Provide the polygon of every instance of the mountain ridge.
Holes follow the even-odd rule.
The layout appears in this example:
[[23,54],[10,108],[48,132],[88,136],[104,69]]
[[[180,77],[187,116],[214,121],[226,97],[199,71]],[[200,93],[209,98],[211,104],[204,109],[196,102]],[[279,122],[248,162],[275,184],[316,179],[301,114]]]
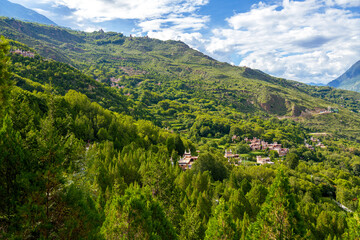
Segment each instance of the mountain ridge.
[[[118,94],[125,95],[128,100],[133,102],[130,111],[141,118],[142,112],[148,111],[150,118],[160,126],[167,126],[179,131],[191,132],[190,128],[196,123],[196,116],[200,114],[209,118],[215,118],[221,115],[227,118],[234,119],[252,114],[270,117],[274,116],[301,119],[305,116],[313,115],[312,119],[307,117],[305,123],[310,126],[316,125],[318,129],[324,129],[326,119],[331,116],[320,115],[316,112],[330,108],[339,109],[341,115],[346,116],[344,122],[342,117],[334,117],[331,128],[335,129],[339,134],[356,136],[357,130],[348,127],[356,123],[358,116],[352,112],[357,112],[359,108],[357,101],[360,97],[355,94],[332,89],[328,87],[313,87],[300,83],[270,76],[258,70],[242,67],[233,66],[213,59],[179,41],[163,41],[146,37],[127,37],[120,33],[99,31],[89,33],[52,26],[39,25],[6,18],[0,18],[0,33],[11,39],[25,43],[36,50],[41,56],[69,64],[89,76],[107,86],[117,90]],[[341,101],[333,96],[344,96]]]
[[328,83],[328,86],[348,90],[360,92],[360,60],[354,64],[344,73],[340,76],[334,80]]
[[17,19],[25,21],[41,23],[41,24],[54,25],[58,25],[45,16],[33,10],[27,8],[19,4],[13,3],[9,1],[5,0],[0,0],[0,16],[3,16]]
[[[231,66],[230,64],[219,62],[201,53],[190,48],[184,43],[176,41],[162,41],[154,39],[145,38],[125,37],[121,34],[115,33],[104,33],[100,32],[84,33],[56,27],[44,26],[39,26],[30,23],[26,24],[15,21],[5,19],[2,23],[2,31],[4,34],[4,27],[13,32],[12,34],[6,33],[3,35],[11,37],[17,34],[20,34],[16,40],[21,40],[32,47],[36,48],[41,55],[52,58],[59,61],[66,62],[80,69],[88,69],[87,63],[101,64],[102,60],[106,69],[110,65],[126,64],[128,68],[136,65],[136,67],[153,74],[155,69],[156,73],[173,79],[178,78],[186,79],[190,80],[189,85],[194,86],[191,82],[201,80],[203,87],[213,88],[206,83],[222,84],[225,86],[215,89],[227,89],[233,85],[237,84],[245,88],[244,90],[252,85],[251,89],[255,89],[259,90],[259,86],[266,82],[268,86],[262,86],[260,90],[257,94],[260,98],[254,100],[259,102],[258,106],[265,106],[266,109],[272,109],[271,105],[267,107],[266,99],[271,99],[270,89],[274,88],[273,84],[286,86],[293,89],[292,85],[284,80],[272,77],[258,70]],[[98,76],[92,72],[87,72],[95,78],[101,77],[109,79],[112,77],[118,78],[121,74],[116,76]],[[119,48],[118,52],[110,53],[105,51],[114,47]],[[94,50],[91,52],[85,48],[83,48],[93,44]],[[288,96],[280,99],[292,98],[290,93]],[[284,92],[277,88],[279,93]],[[289,110],[293,107],[289,105]],[[42,41],[41,43],[33,40]]]

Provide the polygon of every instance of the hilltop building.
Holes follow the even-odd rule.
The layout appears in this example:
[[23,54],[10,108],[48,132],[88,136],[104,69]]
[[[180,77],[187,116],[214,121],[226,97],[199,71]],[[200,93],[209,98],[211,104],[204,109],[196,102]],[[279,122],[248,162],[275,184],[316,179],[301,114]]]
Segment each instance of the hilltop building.
[[269,157],[266,157],[264,158],[260,156],[256,156],[257,162],[257,163],[262,165],[265,164],[273,164],[275,163],[271,161]]
[[27,57],[34,58],[35,56],[35,54],[29,51],[24,51],[20,49],[15,49],[17,50],[10,50],[11,53],[22,55],[22,56]]
[[180,159],[178,163],[180,167],[184,170],[191,169],[192,165],[198,158],[198,156],[193,156],[192,157],[191,152],[189,149],[189,152],[185,151],[184,155]]
[[316,146],[316,147],[325,148],[327,147],[322,143],[320,141]]
[[314,147],[313,146],[308,144],[309,143],[305,143],[305,147],[308,148],[308,149],[313,151],[314,149]]
[[239,154],[235,154],[231,152],[233,151],[230,149],[229,151],[226,149],[225,148],[225,153],[224,157],[228,159],[228,160],[235,159],[233,158],[237,159],[239,158]]
[[[310,141],[313,141],[311,142],[316,143],[315,147],[325,148],[328,147],[324,145],[319,139],[312,137],[311,136]],[[315,150],[315,148],[311,145],[309,145],[306,141],[306,139],[304,140],[305,146],[306,147],[311,150]]]

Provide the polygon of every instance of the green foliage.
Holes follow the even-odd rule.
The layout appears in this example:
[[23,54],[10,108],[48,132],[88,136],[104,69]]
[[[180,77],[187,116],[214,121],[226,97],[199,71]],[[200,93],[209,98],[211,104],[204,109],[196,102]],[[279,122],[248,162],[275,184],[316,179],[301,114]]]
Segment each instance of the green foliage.
[[[0,115],[0,198],[0,239],[109,239],[119,238],[164,239],[354,239],[358,238],[358,213],[360,146],[355,140],[358,136],[358,115],[332,103],[339,103],[354,111],[357,105],[352,102],[358,95],[331,89],[304,88],[301,84],[271,77],[259,71],[231,66],[211,59],[179,42],[134,37],[129,38],[117,33],[92,32],[88,33],[0,18],[0,32],[38,49],[33,59],[10,53],[11,65],[7,56],[8,44],[2,39],[0,43],[1,74],[6,74],[0,87],[7,106]],[[276,151],[261,150],[257,153],[251,151],[245,137],[280,143],[291,150],[285,159],[276,161],[274,165],[256,166],[251,157],[256,154],[278,158]],[[182,171],[176,163],[185,150],[191,150],[193,156],[202,151],[190,170]],[[249,160],[237,166],[237,161],[229,162],[222,155],[225,148],[235,150]],[[339,107],[339,113],[308,116],[304,109],[327,108],[331,102],[332,107]],[[304,145],[304,140],[316,135],[326,147],[309,150]],[[12,49],[34,50],[22,43],[9,40]],[[61,62],[42,58],[38,53]],[[285,176],[283,162],[289,169]],[[309,134],[320,130],[328,133]],[[314,97],[318,92],[324,100]],[[12,81],[16,81],[16,86],[10,87]],[[347,212],[345,206],[355,213]],[[16,31],[20,25],[22,33]]]
[[304,228],[301,217],[297,211],[294,197],[290,191],[289,181],[282,170],[279,170],[267,196],[266,200],[259,213],[256,221],[253,225],[251,230],[252,238],[257,239],[298,239],[303,236]]
[[292,152],[290,152],[290,153],[286,155],[286,164],[290,167],[288,168],[294,169],[298,166],[299,162],[299,157],[296,153]]
[[209,171],[212,177],[215,181],[221,181],[227,177],[228,171],[224,163],[224,160],[217,156],[215,156],[209,153],[204,153],[206,154],[201,154],[198,159],[194,164],[192,168],[196,172],[202,172]]
[[347,223],[349,228],[348,227],[348,232],[345,234],[344,235],[349,239],[358,239],[360,236],[360,222],[359,209],[354,213],[355,214],[347,219]]
[[127,189],[122,197],[117,194],[116,193],[105,211],[106,218],[101,231],[105,238],[106,239],[177,239],[177,236],[171,224],[166,217],[164,211],[158,202],[152,199],[148,189],[143,189],[138,186],[134,186]]
[[245,154],[250,152],[251,150],[250,146],[247,144],[240,144],[236,146],[236,152],[239,154]]
[[239,238],[235,223],[233,219],[229,210],[229,208],[226,203],[223,199],[220,199],[219,204],[216,206],[215,211],[212,218],[209,220],[208,227],[205,234],[205,239],[237,239]]
[[0,130],[0,150],[1,154],[0,159],[0,197],[2,200],[0,204],[0,216],[4,221],[3,225],[9,225],[16,212],[16,206],[17,202],[21,197],[22,187],[20,179],[21,174],[27,163],[25,158],[26,152],[23,147],[23,143],[19,132],[15,131],[13,128],[13,124],[11,120],[7,114],[3,120],[2,127]]
[[9,57],[7,56],[10,48],[6,39],[2,36],[0,36],[0,117],[2,117],[5,106],[6,107],[8,95],[9,93],[9,88],[12,84],[9,78],[10,78],[10,72],[8,71],[9,65]]
[[204,239],[205,230],[204,225],[202,222],[201,215],[198,209],[194,207],[188,206],[185,211],[183,220],[181,223],[180,235],[179,238],[188,240],[193,239]]

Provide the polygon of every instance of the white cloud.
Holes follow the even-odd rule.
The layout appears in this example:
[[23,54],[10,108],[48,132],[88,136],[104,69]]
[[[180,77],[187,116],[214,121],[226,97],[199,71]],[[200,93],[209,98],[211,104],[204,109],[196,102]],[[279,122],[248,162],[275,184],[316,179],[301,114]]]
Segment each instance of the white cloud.
[[[65,11],[67,15],[63,16],[60,10],[58,14],[65,23],[71,23],[72,27],[90,31],[107,25],[103,21],[118,19],[130,19],[133,29],[132,34],[143,35],[164,40],[172,39],[183,41],[194,48],[199,49],[217,59],[238,64],[260,69],[273,75],[306,82],[315,81],[325,82],[334,79],[359,59],[360,53],[360,14],[350,7],[360,7],[360,0],[283,0],[274,4],[268,4],[261,2],[252,6],[248,12],[235,14],[226,19],[228,26],[210,30],[210,17],[197,14],[198,9],[209,3],[209,0],[158,0],[154,1],[144,0],[39,0],[40,5],[33,8],[41,8],[42,4],[56,6]],[[29,0],[12,0],[20,3],[35,4]],[[51,12],[36,10],[50,17]]]
[[38,8],[33,8],[34,11],[38,12],[38,13],[48,17],[50,17],[54,15],[53,13],[47,10],[42,9]]
[[[155,1],[143,0],[54,0],[39,0],[43,3],[51,4],[53,8],[64,6],[71,10],[72,14],[67,17],[72,19],[71,22],[81,29],[87,31],[91,31],[100,27],[95,27],[102,22],[117,19],[134,19],[137,23],[136,29],[134,29],[133,34],[146,34],[151,37],[163,40],[173,39],[184,41],[195,48],[202,40],[202,35],[199,31],[205,28],[210,19],[209,16],[202,16],[195,13],[200,7],[208,4],[209,0],[157,0]],[[48,16],[51,14],[38,8],[36,10]],[[32,5],[28,0],[13,0],[25,3]]]
[[138,24],[141,28],[143,32],[147,33],[149,37],[164,40],[180,40],[187,43],[192,47],[196,48],[205,42],[203,39],[203,36],[199,31],[207,27],[206,25],[209,20],[209,16],[200,16],[192,14],[188,16],[176,15],[170,15],[165,18],[163,18],[148,20],[143,21]]
[[259,69],[274,75],[306,82],[317,81],[326,82],[333,79],[343,72],[360,58],[360,19],[358,15],[344,8],[339,8],[338,5],[344,6],[355,5],[355,1],[336,0],[331,2],[319,0],[291,1],[285,0],[280,4],[276,5],[257,4],[249,12],[237,14],[227,19],[230,27],[215,29],[206,50],[214,54],[233,54],[234,51],[243,58],[240,64]]
[[[206,28],[206,25],[210,20],[209,16],[196,15],[196,11],[201,7],[209,3],[209,0],[158,0],[154,1],[144,0],[53,0],[38,0],[45,3],[53,9],[65,7],[69,10],[71,14],[66,16],[61,16],[61,21],[65,18],[70,18],[71,26],[86,31],[92,31],[98,29],[102,22],[117,19],[131,19],[136,23],[132,32],[133,35],[144,35],[146,34],[150,37],[165,40],[173,39],[183,41],[195,48],[203,42],[203,37],[200,31]],[[13,0],[30,7],[35,5],[29,0]],[[36,6],[36,10],[50,17],[51,12],[42,10]]]
[[170,15],[165,18],[162,18],[147,20],[142,21],[139,25],[143,30],[144,32],[153,31],[157,31],[170,27],[173,29],[178,30],[186,30],[197,31],[201,29],[206,27],[206,23],[209,21],[209,17],[207,16],[189,15],[191,16],[175,15]]
[[331,6],[338,5],[342,7],[359,7],[360,5],[360,1],[358,0],[328,0],[326,1],[327,5]]
[[54,3],[58,5],[62,5],[74,10],[74,14],[80,21],[85,19],[97,22],[106,21],[116,19],[140,19],[155,18],[163,16],[165,14],[173,13],[177,14],[193,12],[202,6],[208,3],[208,0],[157,0],[155,1],[143,0],[70,0],[41,0],[50,3]]

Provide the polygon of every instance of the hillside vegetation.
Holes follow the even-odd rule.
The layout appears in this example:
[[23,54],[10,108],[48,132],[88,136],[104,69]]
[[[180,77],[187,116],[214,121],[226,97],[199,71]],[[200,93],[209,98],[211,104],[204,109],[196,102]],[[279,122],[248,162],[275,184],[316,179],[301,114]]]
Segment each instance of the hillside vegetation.
[[[150,111],[151,118],[156,125],[170,127],[176,130],[186,130],[194,124],[193,115],[203,114],[218,115],[219,111],[223,117],[234,119],[245,114],[268,115],[298,117],[303,113],[317,109],[337,108],[345,116],[342,121],[331,121],[332,125],[326,125],[330,132],[338,132],[345,128],[357,128],[357,115],[351,113],[359,111],[359,96],[349,92],[331,89],[331,93],[326,93],[317,87],[303,86],[303,84],[272,77],[260,71],[244,67],[237,67],[224,63],[219,62],[201,53],[190,48],[182,42],[170,41],[162,41],[145,37],[126,37],[120,33],[97,31],[99,32],[88,33],[51,26],[46,26],[3,18],[0,22],[0,33],[10,38],[26,44],[33,48],[41,56],[69,64],[88,76],[112,88],[135,104],[132,107],[133,116],[137,118],[143,111],[145,116]],[[102,92],[95,90],[101,85],[97,84],[89,84],[93,92]],[[107,105],[102,105],[109,108],[110,98],[102,101],[108,101]],[[114,108],[118,107],[119,102],[110,105]],[[355,139],[358,134],[347,134]],[[326,117],[319,118],[321,124],[325,125],[322,119]],[[58,84],[53,83],[56,90]],[[124,110],[123,106],[117,110]],[[49,80],[45,77],[43,81]],[[340,102],[338,96],[342,97]],[[45,65],[50,63],[40,63]]]
[[[0,22],[0,33],[11,39],[0,38],[0,197],[0,239],[317,239],[357,239],[360,235],[360,209],[358,199],[360,195],[360,156],[358,107],[354,102],[358,94],[326,87],[317,88],[269,76],[258,70],[236,67],[212,59],[179,42],[129,37],[116,33],[87,33],[2,18]],[[251,150],[246,138],[259,138],[270,143],[278,143],[288,150],[286,156],[279,156],[278,152],[269,149]],[[179,160],[188,150],[196,160],[189,169],[183,170],[179,165]],[[238,155],[239,159],[226,159],[223,152],[230,150]],[[258,164],[257,156],[269,158],[274,164]]]

